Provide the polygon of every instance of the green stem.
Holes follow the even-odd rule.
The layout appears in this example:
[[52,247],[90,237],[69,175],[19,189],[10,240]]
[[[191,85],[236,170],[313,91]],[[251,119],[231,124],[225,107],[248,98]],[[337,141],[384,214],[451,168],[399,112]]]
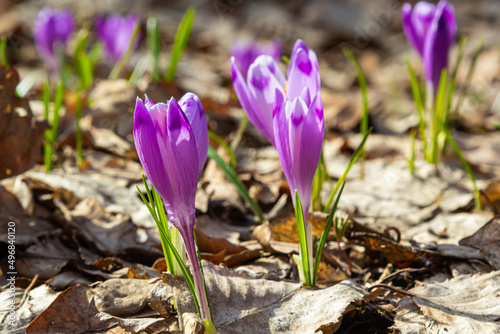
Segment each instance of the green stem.
[[131,55],[134,48],[135,43],[139,33],[140,28],[140,24],[138,23],[137,23],[134,28],[127,50],[125,53],[114,67],[111,72],[109,76],[109,80],[114,80],[118,79],[120,75],[127,63]]

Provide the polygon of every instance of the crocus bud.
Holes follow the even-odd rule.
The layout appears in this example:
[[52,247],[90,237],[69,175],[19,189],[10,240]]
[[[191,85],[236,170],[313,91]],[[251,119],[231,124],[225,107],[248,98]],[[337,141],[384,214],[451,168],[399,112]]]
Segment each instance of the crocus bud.
[[[98,37],[104,45],[107,55],[115,62],[119,60],[126,52],[130,43],[135,27],[140,21],[139,16],[132,14],[130,16],[124,17],[117,15],[112,15],[106,18],[102,16],[97,17],[95,20],[95,27]],[[139,34],[134,44],[134,49],[137,48],[140,38]]]
[[303,41],[298,40],[294,46],[288,70],[288,83],[285,78],[276,62],[271,56],[263,55],[259,56],[250,66],[246,80],[239,70],[234,57],[231,60],[231,67],[233,83],[235,91],[243,108],[246,112],[249,119],[254,125],[268,140],[271,144],[275,145],[275,137],[273,127],[273,108],[275,104],[276,94],[278,90],[284,100],[293,100],[301,95],[306,86],[309,104],[320,88],[319,68],[316,55],[313,50],[309,50]]
[[195,206],[195,200],[198,176],[206,160],[208,148],[208,133],[206,119],[203,108],[197,96],[188,92],[178,103],[173,97],[166,103],[155,103],[146,97],[146,104],[138,97],[135,109],[133,131],[136,148],[141,163],[149,180],[164,201],[169,220],[180,232],[190,261],[197,296],[200,303],[201,314],[203,319],[211,319],[201,271],[197,256],[196,246],[194,240]]
[[438,85],[441,73],[443,69],[447,68],[448,58],[448,54],[453,44],[455,38],[457,27],[455,14],[453,6],[445,0],[442,0],[436,5],[423,1],[418,2],[413,9],[409,3],[403,5],[402,12],[403,28],[409,42],[422,57],[427,81],[432,84],[433,89],[436,90]]
[[58,57],[60,52],[64,52],[68,40],[74,29],[74,21],[72,13],[68,11],[61,11],[48,7],[44,7],[38,14],[34,24],[34,40],[37,51],[42,59],[48,67],[51,72],[58,72]]
[[276,93],[276,102],[273,114],[273,122],[276,147],[283,170],[290,187],[293,201],[295,190],[297,190],[303,208],[304,218],[307,226],[307,215],[311,200],[312,185],[314,177],[320,158],[323,142],[325,129],[324,124],[323,107],[319,92],[316,92],[311,103],[309,90],[305,87],[300,96],[288,101],[278,90]]
[[231,56],[235,58],[236,63],[243,76],[246,77],[250,66],[260,55],[269,55],[276,61],[280,61],[281,50],[282,46],[280,40],[274,40],[268,45],[264,45],[253,42],[236,42],[232,44],[231,51]]

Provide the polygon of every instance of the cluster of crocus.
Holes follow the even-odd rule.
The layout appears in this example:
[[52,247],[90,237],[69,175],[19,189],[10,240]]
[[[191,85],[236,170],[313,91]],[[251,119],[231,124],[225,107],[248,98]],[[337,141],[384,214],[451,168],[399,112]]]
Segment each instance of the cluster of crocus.
[[[57,73],[62,65],[61,60],[70,38],[74,31],[74,19],[71,11],[60,11],[49,7],[45,7],[39,12],[34,25],[34,39],[36,47],[40,56],[51,72]],[[126,17],[122,17],[117,15],[113,15],[107,18],[100,16],[95,19],[95,28],[97,36],[103,43],[108,56],[115,62],[119,60],[126,52],[131,42],[135,26],[140,22],[138,15],[130,15]],[[134,47],[136,48],[139,42],[140,36],[137,36]]]
[[197,96],[192,93],[188,93],[177,102],[173,97],[166,103],[155,103],[146,97],[144,102],[138,98],[135,107],[133,131],[135,143],[139,158],[148,178],[163,200],[169,220],[178,230],[183,239],[185,248],[190,262],[196,294],[199,302],[201,317],[205,320],[211,320],[202,272],[198,258],[194,235],[195,211],[195,200],[198,176],[204,165],[207,156],[208,146],[208,135],[207,124],[204,110]]
[[61,66],[60,59],[64,54],[67,43],[74,30],[74,21],[72,13],[68,11],[61,11],[48,7],[44,7],[38,14],[34,24],[34,37],[35,45],[40,56],[51,72],[56,73],[59,71]]
[[[309,49],[302,40],[298,40],[294,45],[287,73],[288,82],[281,72],[278,65],[271,56],[261,55],[250,65],[246,81],[237,66],[234,57],[231,60],[231,66],[234,88],[242,106],[247,113],[250,120],[256,127],[277,149],[280,161],[289,184],[295,206],[297,206],[294,195],[296,191],[302,205],[308,252],[310,271],[312,274],[312,229],[307,218],[311,200],[312,184],[321,153],[324,135],[324,128],[323,107],[320,95],[320,81],[318,61],[315,52]],[[304,261],[304,255],[301,247],[301,256]]]
[[418,2],[413,9],[410,3],[405,3],[402,8],[402,14],[403,28],[408,40],[415,50],[419,53],[423,60],[424,68],[427,81],[431,86],[434,92],[436,92],[439,82],[442,70],[447,68],[449,51],[454,42],[457,26],[455,14],[453,6],[445,0],[441,0],[437,5],[423,1]]
[[256,43],[252,41],[242,42],[241,41],[233,43],[231,50],[231,56],[235,58],[236,64],[245,78],[247,75],[247,73],[250,66],[260,55],[268,55],[272,57],[275,61],[279,61],[281,53],[282,46],[280,40],[273,40],[270,44],[266,45]]
[[[104,45],[107,54],[115,62],[121,59],[128,49],[135,27],[140,23],[140,19],[138,15],[132,14],[130,16],[124,17],[117,15],[112,15],[106,18],[102,16],[98,16],[95,20],[95,27],[98,37]],[[134,43],[134,49],[137,48],[140,38],[138,35]]]

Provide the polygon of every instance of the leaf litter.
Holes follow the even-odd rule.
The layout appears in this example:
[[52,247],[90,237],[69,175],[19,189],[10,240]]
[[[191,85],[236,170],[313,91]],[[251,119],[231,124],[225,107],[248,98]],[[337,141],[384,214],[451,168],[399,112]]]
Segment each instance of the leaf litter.
[[[348,229],[340,241],[331,232],[321,262],[318,289],[302,288],[291,256],[299,251],[289,188],[283,176],[277,154],[250,124],[236,150],[236,171],[254,199],[266,212],[268,221],[260,226],[233,186],[213,162],[208,162],[198,190],[196,231],[215,322],[220,333],[352,333],[379,333],[457,332],[499,333],[499,232],[498,225],[499,203],[498,132],[491,125],[498,121],[498,109],[493,102],[498,98],[498,49],[488,48],[483,56],[459,120],[459,130],[453,135],[477,175],[484,212],[474,211],[470,181],[453,157],[447,157],[437,170],[421,160],[418,144],[414,176],[408,172],[407,160],[410,154],[409,130],[417,125],[408,80],[401,80],[406,54],[385,40],[385,33],[373,37],[370,46],[358,51],[369,84],[370,124],[376,129],[367,142],[363,175],[359,162],[351,169],[339,208],[351,218]],[[4,152],[0,168],[0,244],[7,244],[7,222],[15,221],[18,274],[15,292],[18,320],[14,329],[5,327],[6,310],[0,310],[0,333],[180,333],[199,333],[202,328],[184,280],[166,273],[157,229],[135,190],[141,173],[131,136],[132,108],[136,96],[146,93],[158,101],[190,91],[197,92],[205,105],[210,129],[230,141],[242,115],[238,103],[232,99],[227,50],[237,30],[259,31],[261,39],[283,30],[298,8],[259,4],[221,15],[199,10],[200,20],[212,26],[208,33],[195,25],[193,39],[178,67],[178,81],[168,86],[143,84],[134,89],[123,80],[110,81],[101,75],[88,97],[95,102],[83,110],[86,166],[82,171],[75,166],[74,135],[74,111],[69,105],[64,108],[56,169],[45,174],[37,163],[46,125],[39,121],[41,100],[36,96],[21,99],[15,96],[16,75],[2,67],[1,106],[4,129],[16,129],[15,133],[0,131],[0,152]],[[333,2],[317,12],[318,3],[304,4],[303,26],[286,31],[285,39],[305,38],[320,55],[326,123],[328,130],[324,154],[330,180],[322,193],[323,204],[361,139],[357,131],[362,110],[355,75],[336,48],[346,37],[327,24],[319,28],[311,22],[333,22],[325,13],[341,13]],[[30,49],[26,44],[19,54],[20,73],[35,71]],[[174,34],[173,11],[154,7],[167,32]],[[1,266],[2,303],[10,298],[3,250]],[[326,221],[326,215],[317,212],[311,213],[316,237]],[[480,5],[467,9],[479,17],[489,17],[491,11]],[[392,24],[384,28],[397,41],[399,32]],[[4,28],[22,39],[22,29]],[[386,8],[381,1],[373,1],[374,10]],[[356,14],[351,24],[365,24]],[[484,31],[484,27],[474,27],[471,35]],[[342,31],[352,35],[352,25]],[[459,85],[465,79],[459,74]]]

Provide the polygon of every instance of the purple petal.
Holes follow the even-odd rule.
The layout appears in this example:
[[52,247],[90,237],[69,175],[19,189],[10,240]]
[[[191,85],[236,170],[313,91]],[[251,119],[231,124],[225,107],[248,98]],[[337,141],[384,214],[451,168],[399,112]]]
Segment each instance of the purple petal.
[[429,30],[425,42],[423,59],[425,72],[427,80],[432,83],[435,93],[437,90],[442,70],[447,68],[449,48],[453,44],[453,40],[450,40],[450,36],[447,18],[447,14],[445,14],[444,8],[447,3],[441,1],[438,5],[436,15]]
[[198,154],[199,168],[198,173],[200,173],[206,160],[208,149],[208,133],[206,117],[203,107],[198,97],[192,93],[187,93],[180,99],[179,103],[191,126],[192,132],[194,133]]
[[57,71],[57,65],[58,59],[56,53],[56,48],[60,47],[64,50],[68,40],[74,29],[74,23],[72,13],[65,11],[58,11],[49,7],[44,7],[38,14],[34,26],[34,39],[37,50],[39,54],[51,71]]
[[[196,212],[194,207],[199,169],[198,152],[195,138],[188,120],[176,100],[173,98],[169,101],[167,114],[168,134],[168,141],[166,146],[169,146],[172,153],[171,158],[175,162],[176,172],[168,176],[173,182],[172,178],[177,177],[176,186],[173,190],[177,199],[176,206],[172,208],[172,223],[177,226],[182,227],[178,224],[185,223],[194,223],[194,220],[186,219],[181,219],[178,217],[191,217]],[[193,226],[188,227],[193,229]]]
[[[98,17],[94,22],[95,27],[98,37],[104,44],[106,52],[114,61],[118,61],[126,52],[130,43],[135,26],[141,21],[137,15],[132,14],[127,17],[123,17],[116,15],[112,15],[105,19],[102,17]],[[135,40],[134,49],[137,48],[140,38],[139,34]]]
[[451,4],[445,1],[443,1],[443,11],[444,19],[445,19],[448,32],[448,36],[450,43],[449,48],[451,48],[455,39],[456,35],[457,27],[456,16],[454,8]]
[[[309,50],[302,41],[298,41],[292,55],[288,69],[288,80],[287,95],[290,100],[292,100],[301,95],[304,87],[308,87],[310,95],[310,101],[312,98],[320,88],[320,81],[319,68],[316,54],[313,50]],[[298,44],[301,47],[297,47]]]
[[248,86],[242,75],[235,64],[235,58],[231,57],[231,69],[233,84],[236,94],[237,95],[241,105],[247,114],[249,119],[252,123],[266,138],[270,143],[274,145],[274,139],[272,129],[272,121],[269,125],[269,114],[271,114],[271,121],[272,119],[272,105],[269,107],[265,101],[257,101]]
[[281,52],[281,43],[279,40],[275,40],[269,45],[263,45],[253,42],[245,42],[247,43],[237,42],[233,43],[231,50],[231,54],[235,59],[239,69],[244,77],[247,77],[248,70],[251,64],[256,60],[258,56],[263,55],[269,55],[273,57],[276,61],[279,61]]
[[[136,148],[138,155],[147,177],[164,200],[168,211],[172,211],[167,208],[175,207],[175,202],[176,194],[173,189],[178,187],[175,176],[173,179],[171,176],[177,173],[169,145],[166,145],[167,137],[167,133],[159,133],[160,129],[156,126],[148,110],[141,99],[137,98],[134,116],[133,134]],[[161,142],[163,150],[159,147]]]
[[[287,102],[279,90],[276,90],[276,101],[273,112],[273,124],[275,139],[275,145],[280,161],[282,168],[287,179],[291,190],[293,194],[295,188],[294,179],[292,176],[293,161],[291,155],[290,146],[289,123],[286,112],[286,108]],[[291,199],[294,199],[293,195]]]

